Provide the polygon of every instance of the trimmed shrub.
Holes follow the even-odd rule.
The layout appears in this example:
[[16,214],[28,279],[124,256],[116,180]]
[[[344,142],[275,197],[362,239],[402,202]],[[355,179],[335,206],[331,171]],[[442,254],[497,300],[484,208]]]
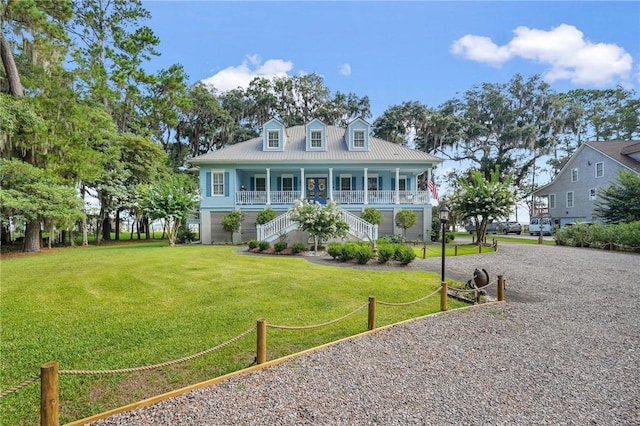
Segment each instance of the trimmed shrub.
[[341,256],[343,243],[333,242],[328,244],[327,252],[334,260]]
[[196,240],[196,235],[188,229],[184,228],[182,228],[178,230],[176,238],[176,242],[180,244],[190,243],[191,242]]
[[341,261],[349,261],[355,259],[356,255],[356,253],[360,245],[356,243],[350,242],[349,242],[342,245],[342,249],[339,257]]
[[301,242],[294,242],[291,247],[294,254],[297,254],[305,251],[306,245]]
[[287,243],[286,241],[279,241],[274,244],[274,248],[276,252],[280,252],[286,249],[288,244]]
[[249,249],[254,249],[258,247],[259,245],[258,241],[254,239],[255,240],[252,240],[248,241],[248,245]]
[[416,255],[413,249],[409,247],[402,245],[396,245],[394,259],[401,263],[401,264],[406,265],[410,263],[415,259]]
[[394,235],[386,235],[379,238],[378,243],[401,243],[403,242],[403,238],[401,235],[397,235],[393,234]]
[[368,245],[360,245],[356,250],[355,254],[355,258],[358,264],[364,265],[365,264],[371,259],[373,258],[373,252],[372,248]]
[[258,244],[259,249],[260,251],[264,251],[270,248],[270,243],[267,241],[260,241]]
[[395,253],[395,248],[393,245],[387,244],[383,244],[378,246],[378,262],[383,264],[386,263],[394,257]]

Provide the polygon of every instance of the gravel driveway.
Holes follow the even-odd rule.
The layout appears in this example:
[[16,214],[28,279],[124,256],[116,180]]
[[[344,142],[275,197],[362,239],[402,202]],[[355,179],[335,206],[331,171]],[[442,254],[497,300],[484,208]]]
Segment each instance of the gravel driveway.
[[[445,425],[456,424],[479,425],[524,424],[575,425],[640,425],[640,255],[551,246],[503,244],[497,253],[446,258],[449,276],[469,277],[475,267],[486,268],[492,276],[505,274],[507,303],[450,312],[395,326],[371,335],[343,342],[266,369],[232,378],[218,385],[198,390],[137,410],[120,414],[96,423],[100,425],[363,425]],[[439,271],[440,259],[428,259],[422,263],[426,268]]]

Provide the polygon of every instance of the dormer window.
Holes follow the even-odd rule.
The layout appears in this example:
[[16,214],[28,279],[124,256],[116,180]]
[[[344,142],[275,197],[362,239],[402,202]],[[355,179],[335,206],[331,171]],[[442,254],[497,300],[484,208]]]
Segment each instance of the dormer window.
[[345,137],[349,151],[369,151],[369,135],[370,125],[362,119],[358,118],[348,125]]
[[353,144],[354,148],[364,148],[365,146],[365,134],[364,130],[354,130],[353,133]]
[[271,148],[279,148],[280,144],[279,131],[275,130],[269,130],[268,133],[268,147]]
[[318,130],[313,130],[310,132],[311,136],[311,148],[322,148],[322,131]]

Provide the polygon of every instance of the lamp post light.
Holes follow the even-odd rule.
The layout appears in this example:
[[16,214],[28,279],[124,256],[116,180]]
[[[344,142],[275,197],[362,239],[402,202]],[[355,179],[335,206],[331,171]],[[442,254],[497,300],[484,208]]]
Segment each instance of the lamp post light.
[[439,217],[442,224],[442,259],[441,278],[441,282],[440,297],[441,295],[440,305],[441,311],[447,311],[447,303],[448,291],[447,284],[445,280],[445,252],[446,230],[446,225],[449,220],[449,209],[443,204],[439,210]]

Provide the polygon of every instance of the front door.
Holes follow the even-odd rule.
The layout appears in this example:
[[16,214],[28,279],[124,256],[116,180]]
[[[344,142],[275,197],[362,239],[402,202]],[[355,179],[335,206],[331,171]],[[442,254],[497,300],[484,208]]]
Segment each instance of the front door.
[[326,204],[327,194],[327,178],[307,178],[307,198],[310,203],[318,202],[321,204]]

